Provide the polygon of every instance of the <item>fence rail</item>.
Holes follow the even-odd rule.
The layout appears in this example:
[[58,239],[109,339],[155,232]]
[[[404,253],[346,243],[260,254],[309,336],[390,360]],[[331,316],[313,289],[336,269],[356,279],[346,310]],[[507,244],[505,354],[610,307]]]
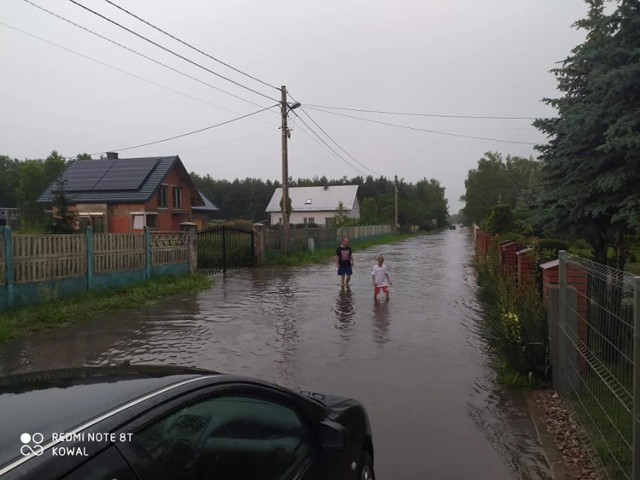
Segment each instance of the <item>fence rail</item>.
[[634,357],[639,354],[634,335],[640,323],[640,278],[616,269],[561,252],[559,264],[558,317],[558,349],[551,354],[558,360],[557,387],[569,400],[577,417],[596,451],[607,476],[612,479],[639,479],[640,475],[640,445],[634,449],[634,436],[640,433],[636,404],[640,400],[637,390],[640,377],[640,367]]
[[86,246],[85,237],[78,235],[24,235],[13,237],[14,282],[18,284],[39,282],[47,280],[81,276],[86,274]]
[[186,262],[189,262],[189,235],[185,232],[153,232],[150,234],[151,262],[152,265],[159,265]]
[[143,234],[122,234],[108,233],[106,234],[95,234],[93,239],[94,245],[94,273],[105,273],[119,271],[135,270],[145,268],[146,256],[145,239]]

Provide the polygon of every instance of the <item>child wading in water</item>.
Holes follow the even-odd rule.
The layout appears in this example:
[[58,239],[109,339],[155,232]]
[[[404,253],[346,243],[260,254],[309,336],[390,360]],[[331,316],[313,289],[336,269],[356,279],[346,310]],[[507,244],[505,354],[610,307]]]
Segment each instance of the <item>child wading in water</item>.
[[388,286],[391,285],[391,282],[386,265],[384,263],[384,259],[381,255],[377,257],[377,264],[373,266],[372,275],[372,281],[374,289],[374,300],[377,301],[378,294],[382,291],[385,293],[386,300],[389,300],[389,291]]

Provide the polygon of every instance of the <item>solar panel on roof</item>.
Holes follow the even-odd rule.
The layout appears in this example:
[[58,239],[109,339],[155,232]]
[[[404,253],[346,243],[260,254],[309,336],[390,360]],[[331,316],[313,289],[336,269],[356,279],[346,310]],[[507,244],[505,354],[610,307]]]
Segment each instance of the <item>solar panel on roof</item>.
[[108,161],[80,161],[76,162],[67,169],[63,176],[63,180],[67,180],[66,186],[66,190],[70,192],[85,191],[91,191],[97,183],[112,165],[113,161]]
[[137,190],[151,173],[158,162],[158,158],[146,158],[138,160],[131,160],[121,159],[115,160],[113,165],[104,175],[93,189],[94,191],[117,190]]

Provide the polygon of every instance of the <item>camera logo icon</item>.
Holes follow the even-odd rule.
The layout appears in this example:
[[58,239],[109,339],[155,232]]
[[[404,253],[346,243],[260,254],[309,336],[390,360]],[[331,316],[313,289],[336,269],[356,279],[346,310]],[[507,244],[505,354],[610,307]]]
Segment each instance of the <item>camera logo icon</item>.
[[27,456],[31,455],[40,456],[44,453],[44,449],[41,444],[43,443],[44,437],[42,433],[35,433],[31,434],[27,433],[20,434],[20,440],[22,444],[20,452],[23,456]]

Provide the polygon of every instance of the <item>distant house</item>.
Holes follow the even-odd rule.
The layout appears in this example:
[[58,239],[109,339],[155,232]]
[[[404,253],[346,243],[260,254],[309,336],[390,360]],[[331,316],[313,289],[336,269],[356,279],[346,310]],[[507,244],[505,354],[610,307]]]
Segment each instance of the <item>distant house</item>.
[[[290,224],[310,224],[329,225],[333,224],[339,204],[342,203],[349,218],[360,219],[359,203],[357,197],[358,185],[339,185],[337,186],[295,187],[289,188],[292,210],[289,221]],[[265,211],[270,214],[270,219],[272,226],[282,222],[281,207],[280,202],[282,198],[282,188],[277,188],[274,193]]]
[[[116,153],[108,153],[107,159],[75,161],[66,169],[61,178],[67,181],[65,191],[80,218],[80,227],[91,225],[95,232],[124,233],[139,232],[146,226],[153,230],[166,231],[178,231],[180,223],[194,221],[194,216],[202,222],[202,216],[218,209],[199,192],[178,156],[119,159]],[[56,187],[55,181],[38,199],[38,203],[51,204],[52,194]]]

